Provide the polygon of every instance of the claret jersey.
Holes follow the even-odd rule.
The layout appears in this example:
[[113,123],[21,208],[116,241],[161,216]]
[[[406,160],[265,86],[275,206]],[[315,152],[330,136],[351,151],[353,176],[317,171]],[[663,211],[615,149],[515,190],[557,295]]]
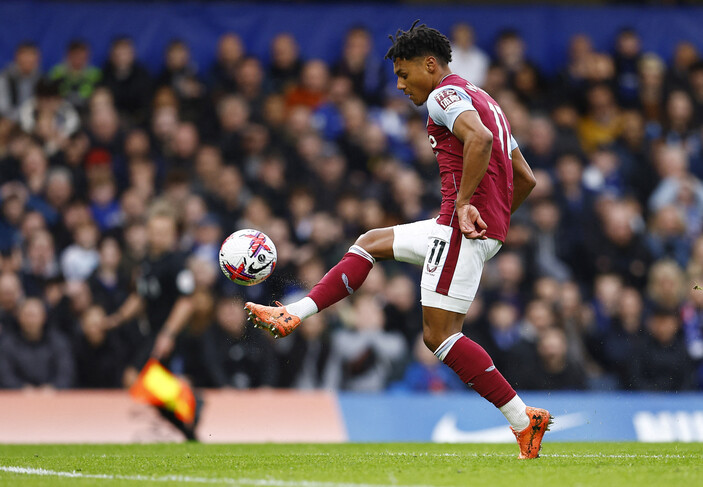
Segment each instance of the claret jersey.
[[504,242],[508,231],[513,195],[512,151],[518,146],[511,134],[510,126],[503,112],[494,99],[484,91],[457,75],[451,73],[443,79],[434,91],[430,93],[427,102],[429,115],[427,125],[429,140],[438,162],[440,171],[442,200],[438,223],[458,228],[458,223],[455,212],[455,202],[463,171],[463,144],[452,132],[453,125],[459,115],[466,110],[473,110],[477,112],[482,122],[493,134],[493,142],[489,165],[470,202],[478,209],[487,226],[486,236]]

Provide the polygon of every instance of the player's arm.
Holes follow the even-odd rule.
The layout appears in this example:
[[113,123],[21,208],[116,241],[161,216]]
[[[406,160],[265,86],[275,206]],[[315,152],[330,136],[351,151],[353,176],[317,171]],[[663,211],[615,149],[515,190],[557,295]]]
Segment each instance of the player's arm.
[[513,182],[513,197],[511,209],[511,213],[514,213],[524,201],[536,185],[536,179],[530,167],[521,152],[519,148],[515,148],[512,152]]
[[173,307],[156,339],[152,352],[152,356],[160,360],[171,354],[175,345],[176,338],[185,327],[190,319],[194,309],[194,304],[192,296],[195,286],[193,275],[189,268],[182,268],[175,277],[176,291],[178,295]]
[[141,296],[133,291],[115,313],[106,318],[106,328],[110,329],[118,326],[136,317],[139,312],[143,309],[143,301]]
[[176,338],[184,328],[188,322],[194,310],[194,304],[191,296],[181,296],[175,303],[162,329],[159,333],[156,340],[152,354],[155,358],[160,359],[169,355],[173,349]]
[[470,204],[470,200],[483,177],[489,165],[493,140],[493,136],[489,129],[482,123],[477,112],[473,110],[466,110],[457,117],[452,128],[452,132],[463,144],[463,172],[457,195],[456,206],[460,229],[467,238],[477,238],[486,239],[485,235],[487,226],[474,206]]

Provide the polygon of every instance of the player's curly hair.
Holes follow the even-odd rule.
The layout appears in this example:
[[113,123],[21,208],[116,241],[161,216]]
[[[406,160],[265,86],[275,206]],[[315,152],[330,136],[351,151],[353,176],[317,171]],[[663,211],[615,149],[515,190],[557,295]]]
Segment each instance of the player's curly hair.
[[437,30],[426,26],[425,24],[417,25],[420,20],[416,20],[408,31],[397,30],[395,37],[389,34],[392,44],[384,57],[393,61],[397,59],[411,59],[420,56],[432,55],[442,62],[447,64],[452,60],[451,47],[449,39]]

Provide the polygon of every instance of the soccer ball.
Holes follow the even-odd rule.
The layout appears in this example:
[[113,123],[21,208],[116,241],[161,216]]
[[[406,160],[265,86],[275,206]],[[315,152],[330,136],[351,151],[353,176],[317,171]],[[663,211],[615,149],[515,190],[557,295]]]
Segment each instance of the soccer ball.
[[219,263],[222,271],[228,279],[238,284],[248,286],[258,284],[270,276],[275,267],[277,259],[277,252],[275,246],[269,237],[260,231],[252,229],[244,229],[232,233],[222,244],[219,255]]

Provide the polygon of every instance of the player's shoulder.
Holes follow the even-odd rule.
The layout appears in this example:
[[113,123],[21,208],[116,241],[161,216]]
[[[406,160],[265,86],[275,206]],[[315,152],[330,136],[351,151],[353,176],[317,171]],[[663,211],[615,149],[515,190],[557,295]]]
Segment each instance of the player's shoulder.
[[159,273],[170,274],[178,272],[187,266],[187,254],[179,250],[174,250],[162,254],[156,261],[152,263],[152,268],[155,273]]
[[429,94],[428,101],[431,103],[435,103],[444,110],[454,103],[464,100],[473,103],[477,98],[481,98],[488,95],[485,91],[457,75],[450,75],[438,86]]

